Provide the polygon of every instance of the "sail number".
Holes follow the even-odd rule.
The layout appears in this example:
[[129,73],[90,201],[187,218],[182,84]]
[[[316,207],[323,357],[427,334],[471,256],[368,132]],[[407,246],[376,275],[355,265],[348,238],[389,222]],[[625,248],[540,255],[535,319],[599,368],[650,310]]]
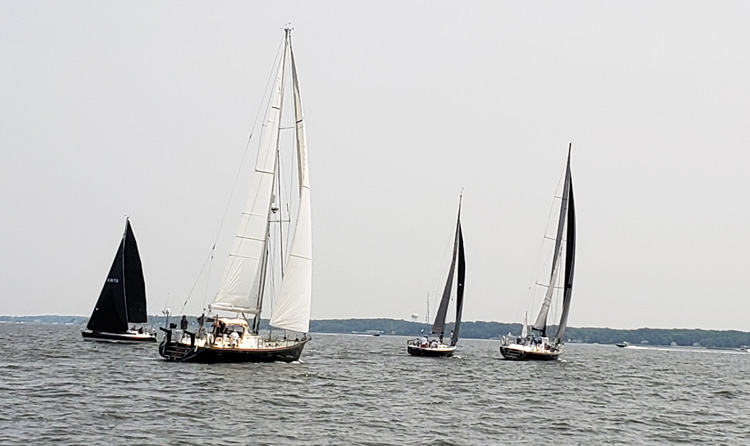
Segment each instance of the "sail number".
[[107,278],[106,282],[109,283],[119,283],[119,279],[117,278]]

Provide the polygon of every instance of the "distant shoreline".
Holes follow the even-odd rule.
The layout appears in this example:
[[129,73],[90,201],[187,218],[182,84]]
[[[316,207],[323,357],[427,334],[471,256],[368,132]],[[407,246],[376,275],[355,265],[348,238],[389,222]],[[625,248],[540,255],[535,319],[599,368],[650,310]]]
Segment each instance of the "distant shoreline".
[[[649,346],[673,346],[719,348],[739,348],[750,345],[750,332],[733,330],[673,329],[655,329],[649,328],[627,329],[594,328],[588,327],[567,327],[568,343],[587,343],[610,344],[627,342],[632,345]],[[387,335],[418,336],[430,332],[431,324],[393,319],[378,318],[376,319],[327,319],[311,320],[310,325],[310,333],[350,334],[377,333]],[[461,323],[461,338],[484,339],[497,339],[510,333],[514,336],[520,334],[521,325],[497,322],[472,321]],[[67,325],[77,325],[84,326],[89,318],[84,316],[37,315],[35,316],[0,316],[0,323],[7,323]],[[149,325],[160,326],[164,324],[164,316],[149,316]],[[453,329],[453,324],[446,325],[446,333]],[[195,323],[196,316],[188,316],[189,321]],[[267,326],[268,321],[263,319],[263,325]],[[550,331],[554,333],[554,327],[549,327]],[[176,322],[178,316],[173,316]]]

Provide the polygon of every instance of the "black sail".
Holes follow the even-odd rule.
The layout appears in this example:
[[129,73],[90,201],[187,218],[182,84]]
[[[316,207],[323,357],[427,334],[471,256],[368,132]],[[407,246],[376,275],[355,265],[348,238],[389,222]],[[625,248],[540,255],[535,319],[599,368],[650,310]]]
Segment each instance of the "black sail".
[[458,228],[458,271],[457,284],[456,317],[455,324],[451,340],[451,345],[455,346],[459,338],[459,333],[462,316],[464,294],[465,272],[465,264],[464,245],[461,225],[459,219]]
[[124,263],[125,279],[125,298],[127,309],[127,321],[130,323],[147,323],[147,312],[145,286],[142,266],[135,237],[131,226],[129,220],[126,222]]
[[[567,222],[567,233],[566,235],[567,241],[565,263],[565,282],[563,302],[563,309],[556,336],[556,343],[564,342],[564,335],[567,324],[572,294],[575,264],[576,236],[575,213],[572,179],[571,178],[569,192],[569,204]],[[568,175],[570,175],[570,166],[568,162]]]
[[432,329],[432,334],[440,336],[442,338],[445,328],[445,321],[447,314],[447,309],[449,304],[453,281],[458,247],[459,243],[460,225],[460,213],[461,205],[459,205],[457,224],[450,266],[446,283],[442,297],[437,311],[435,320]]
[[90,330],[118,333],[127,331],[128,324],[125,301],[124,274],[124,266],[125,236],[124,234],[118,249],[106,280],[92,314],[87,325]]
[[568,209],[568,199],[571,179],[570,174],[570,157],[571,145],[569,149],[560,210],[555,240],[552,263],[548,288],[546,294],[535,323],[534,322],[533,329],[539,331],[542,336],[547,336],[547,319],[559,270],[559,257],[563,240],[563,235],[565,219]]

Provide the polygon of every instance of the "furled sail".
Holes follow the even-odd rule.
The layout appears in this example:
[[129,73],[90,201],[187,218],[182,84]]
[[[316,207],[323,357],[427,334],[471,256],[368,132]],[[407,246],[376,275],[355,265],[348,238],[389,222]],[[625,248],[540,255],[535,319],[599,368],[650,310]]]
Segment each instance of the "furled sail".
[[136,240],[129,220],[127,220],[124,241],[124,278],[125,298],[127,310],[127,320],[131,323],[148,323],[147,314],[146,295],[144,278],[142,266]]
[[546,335],[547,319],[552,298],[554,291],[560,265],[563,235],[568,207],[568,198],[570,187],[570,150],[569,148],[568,160],[564,182],[562,197],[562,201],[559,214],[552,265],[548,287],[538,316],[532,328],[538,330],[544,336]]
[[310,190],[305,126],[296,68],[288,29],[287,31],[293,82],[297,153],[298,161],[299,201],[296,223],[285,274],[278,294],[275,301],[270,324],[274,327],[281,329],[305,333],[309,331],[309,325],[312,290],[312,236]]
[[127,231],[123,235],[122,239],[112,264],[108,275],[91,316],[88,321],[87,328],[94,331],[103,331],[115,333],[121,333],[127,331],[128,327],[128,322],[127,311],[125,301],[125,290],[124,283],[125,279],[124,262],[125,243]]
[[435,321],[434,321],[431,333],[438,336],[442,337],[445,329],[445,321],[447,314],[447,309],[449,304],[453,281],[457,254],[459,246],[460,226],[460,214],[461,206],[459,202],[459,207],[456,230],[451,260],[445,287],[436,315]]
[[462,316],[463,303],[464,299],[465,267],[464,245],[460,220],[460,210],[459,212],[458,235],[459,240],[458,255],[458,267],[457,288],[456,311],[456,318],[451,340],[451,345],[455,346],[459,338],[459,333]]
[[[267,255],[267,244],[269,228],[269,216],[272,198],[279,136],[285,63],[282,56],[277,70],[264,122],[262,127],[254,174],[250,186],[250,193],[242,214],[239,227],[229,257],[221,286],[211,306],[212,310],[234,311],[250,314],[258,314],[261,308]],[[282,54],[286,55],[286,43]]]

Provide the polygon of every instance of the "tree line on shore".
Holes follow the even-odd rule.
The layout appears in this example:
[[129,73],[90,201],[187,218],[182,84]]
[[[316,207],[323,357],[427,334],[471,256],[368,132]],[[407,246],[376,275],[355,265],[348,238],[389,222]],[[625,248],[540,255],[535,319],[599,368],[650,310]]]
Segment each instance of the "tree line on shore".
[[[585,327],[579,328],[569,326],[566,330],[567,342],[610,344],[625,342],[632,344],[667,346],[700,346],[710,348],[737,348],[750,345],[750,332],[731,330],[673,329],[640,328],[636,329],[618,329]],[[310,333],[337,333],[341,334],[362,333],[378,333],[388,335],[417,336],[430,333],[431,324],[411,321],[391,319],[331,319],[329,320],[313,320],[310,324]],[[505,335],[519,336],[522,325],[496,322],[475,321],[461,323],[460,334],[461,338],[488,339],[497,339]],[[0,322],[11,323],[61,324],[84,326],[89,318],[78,316],[42,315],[44,316],[0,316]],[[154,327],[164,326],[164,316],[149,316],[149,324]],[[454,325],[449,322],[446,326],[446,333],[450,333]],[[196,316],[189,316],[192,325],[196,325]],[[261,326],[268,328],[268,321],[264,319]],[[180,318],[173,315],[174,323]],[[554,334],[555,327],[548,329]]]
[[[711,348],[738,348],[742,346],[750,346],[750,333],[733,330],[671,329],[657,329],[649,328],[629,329],[587,328],[566,327],[567,342],[610,344],[625,342],[633,344],[640,344],[666,346],[699,346]],[[364,333],[376,331],[385,334],[410,336],[414,335],[429,334],[431,328],[430,324],[402,320],[386,319],[339,319],[335,320],[311,320],[311,332],[328,333]],[[521,324],[513,324],[496,322],[474,321],[476,322],[461,322],[460,333],[461,338],[490,339],[497,339],[505,335],[519,336],[521,332]],[[446,333],[453,329],[453,324],[449,323],[446,327]],[[553,333],[556,327],[552,326],[548,329]]]

